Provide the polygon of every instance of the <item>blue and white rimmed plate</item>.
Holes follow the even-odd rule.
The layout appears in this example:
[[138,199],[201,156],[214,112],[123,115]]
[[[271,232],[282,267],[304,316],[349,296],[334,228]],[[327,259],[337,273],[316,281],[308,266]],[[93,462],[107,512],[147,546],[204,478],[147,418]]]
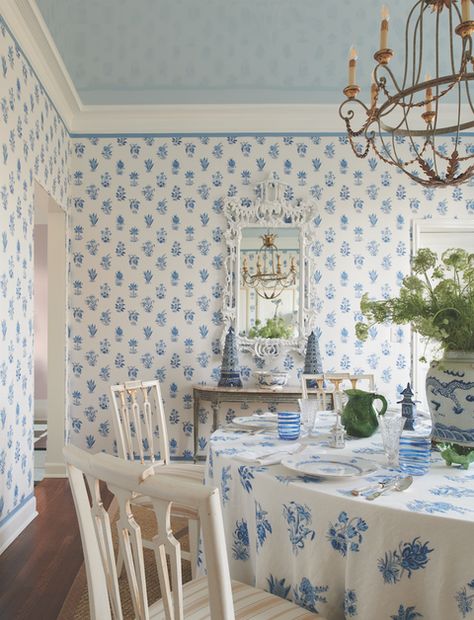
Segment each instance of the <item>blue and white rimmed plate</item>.
[[240,426],[244,428],[257,429],[269,429],[274,430],[277,426],[277,418],[276,413],[273,418],[273,416],[267,415],[259,415],[247,416],[235,417],[232,421],[232,425]]
[[335,479],[367,475],[379,469],[380,465],[374,461],[348,455],[333,455],[329,453],[317,455],[300,453],[296,455],[285,457],[281,462],[282,465],[300,475],[304,475],[331,479]]

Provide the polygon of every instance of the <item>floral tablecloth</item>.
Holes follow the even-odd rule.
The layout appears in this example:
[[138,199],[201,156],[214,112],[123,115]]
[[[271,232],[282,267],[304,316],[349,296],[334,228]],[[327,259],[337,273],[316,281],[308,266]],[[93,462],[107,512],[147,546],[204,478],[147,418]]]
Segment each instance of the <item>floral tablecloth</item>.
[[[394,476],[393,470],[381,469],[369,476],[333,481],[298,476],[280,465],[262,466],[239,461],[239,453],[248,450],[254,442],[272,442],[276,438],[270,434],[254,436],[236,431],[218,430],[212,435],[208,452],[207,482],[218,486],[221,492],[229,560],[233,578],[252,584],[289,599],[332,620],[359,618],[363,620],[438,620],[474,619],[474,467],[469,471],[447,467],[437,454],[433,454],[430,474],[416,478],[412,486],[404,492],[392,492],[373,501],[351,495],[351,489]],[[376,434],[370,439],[348,441],[345,449],[333,453],[363,456],[383,464],[384,458],[380,437]],[[317,437],[306,440],[315,452],[328,445],[324,432]]]

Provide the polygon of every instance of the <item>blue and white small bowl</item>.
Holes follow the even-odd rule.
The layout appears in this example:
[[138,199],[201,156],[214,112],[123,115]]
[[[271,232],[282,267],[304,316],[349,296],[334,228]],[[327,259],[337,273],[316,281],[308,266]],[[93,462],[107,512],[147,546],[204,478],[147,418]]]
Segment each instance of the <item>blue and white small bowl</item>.
[[259,371],[255,373],[257,380],[258,386],[265,388],[270,388],[283,387],[286,383],[288,379],[288,372],[272,371]]
[[278,434],[280,439],[285,440],[293,440],[298,439],[300,432],[300,412],[278,412]]

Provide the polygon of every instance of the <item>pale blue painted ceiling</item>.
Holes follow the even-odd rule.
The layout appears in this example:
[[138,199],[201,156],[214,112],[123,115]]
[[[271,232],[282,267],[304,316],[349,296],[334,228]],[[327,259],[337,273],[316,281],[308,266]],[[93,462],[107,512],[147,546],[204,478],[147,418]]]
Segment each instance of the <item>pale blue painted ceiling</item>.
[[[358,79],[368,100],[374,51],[378,50],[381,0],[44,0],[36,0],[84,104],[267,103],[338,103],[343,99],[341,91],[347,82],[347,53],[353,43],[359,52]],[[402,56],[406,16],[414,3],[410,0],[383,0],[390,8],[390,45]]]

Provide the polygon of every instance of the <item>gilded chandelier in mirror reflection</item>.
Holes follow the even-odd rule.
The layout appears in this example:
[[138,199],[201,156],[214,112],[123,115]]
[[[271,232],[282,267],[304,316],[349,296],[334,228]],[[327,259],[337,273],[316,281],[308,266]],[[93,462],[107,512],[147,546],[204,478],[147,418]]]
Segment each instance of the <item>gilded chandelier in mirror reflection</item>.
[[242,281],[247,287],[255,289],[255,292],[262,298],[271,300],[279,297],[284,289],[295,285],[297,274],[296,262],[294,256],[289,256],[289,266],[287,271],[282,270],[282,255],[279,251],[275,241],[278,236],[276,233],[267,232],[260,237],[263,243],[256,255],[256,261],[255,272],[251,273],[249,266],[249,259],[244,255],[242,270]]

